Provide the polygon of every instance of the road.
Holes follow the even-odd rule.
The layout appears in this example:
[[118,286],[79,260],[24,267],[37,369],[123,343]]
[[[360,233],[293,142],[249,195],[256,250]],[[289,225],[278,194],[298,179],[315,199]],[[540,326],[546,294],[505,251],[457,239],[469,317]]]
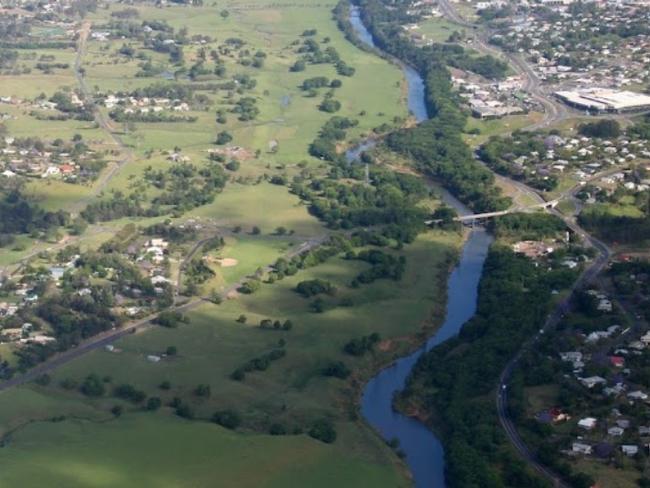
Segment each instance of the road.
[[594,280],[607,264],[612,254],[611,250],[607,245],[590,235],[569,218],[555,209],[550,212],[561,218],[570,229],[587,243],[598,251],[598,256],[581,274],[572,287],[567,297],[558,304],[555,309],[551,312],[542,328],[522,346],[518,353],[510,360],[502,372],[497,385],[496,403],[498,418],[510,441],[524,459],[539,473],[547,478],[555,487],[567,487],[560,477],[537,461],[520,436],[508,412],[508,385],[515,369],[523,353],[535,345],[542,335],[553,331],[563,317],[570,310],[570,302],[574,293]]
[[494,32],[482,26],[468,22],[457,12],[449,0],[438,0],[438,4],[442,13],[446,18],[462,27],[471,29],[473,41],[472,46],[485,54],[490,54],[498,58],[505,58],[513,68],[524,80],[523,89],[529,93],[531,97],[544,107],[544,116],[542,120],[526,128],[526,130],[538,130],[574,116],[564,104],[545,93],[541,86],[541,82],[528,62],[517,54],[509,53],[489,44],[489,40]]
[[113,129],[110,119],[95,105],[93,95],[87,84],[83,67],[83,58],[86,51],[88,37],[90,33],[92,25],[91,21],[84,21],[80,27],[74,66],[74,73],[80,91],[81,97],[87,104],[91,106],[96,124],[107,133],[110,139],[120,150],[122,154],[120,160],[116,163],[112,163],[107,170],[103,172],[93,186],[91,194],[73,205],[72,210],[78,212],[91,201],[105,190],[106,187],[122,166],[136,159],[133,152]]
[[[591,235],[581,228],[574,219],[561,213],[554,206],[543,207],[559,218],[588,245],[597,250],[598,256],[581,274],[572,287],[568,296],[555,307],[539,331],[525,342],[516,355],[509,361],[499,377],[496,396],[496,407],[499,420],[509,440],[525,461],[536,471],[551,482],[554,487],[568,487],[557,474],[539,462],[521,438],[508,412],[508,385],[522,355],[527,349],[533,347],[542,335],[553,330],[570,308],[570,302],[575,292],[591,282],[609,262],[612,252],[608,246]],[[439,9],[447,19],[473,31],[474,45],[483,52],[507,59],[512,67],[524,78],[523,88],[544,107],[544,119],[525,128],[527,130],[538,130],[559,122],[572,116],[567,107],[545,93],[541,87],[541,82],[530,65],[521,56],[499,50],[487,43],[490,31],[466,21],[459,15],[448,0],[438,0]],[[515,184],[518,189],[529,194],[536,194],[538,201],[544,199],[538,192],[522,183],[506,178]],[[573,198],[583,185],[579,184],[559,195],[555,202],[565,198]],[[620,169],[616,168],[593,176],[589,181],[605,176]]]
[[[76,347],[55,355],[46,361],[36,366],[25,373],[0,383],[0,393],[32,381],[44,374],[52,372],[59,367],[72,361],[90,352],[101,348],[125,336],[153,326],[152,321],[158,317],[157,313],[135,321],[130,322],[121,327],[104,332],[82,342]],[[329,233],[306,240],[285,254],[285,258],[289,259],[315,248],[326,242],[331,237]],[[210,301],[210,297],[197,297],[185,303],[174,305],[165,311],[186,312]],[[223,299],[227,299],[234,292],[242,286],[249,278],[245,277],[223,290],[221,295]],[[265,273],[273,269],[271,264],[264,268]],[[194,253],[201,246],[197,244],[192,248]]]

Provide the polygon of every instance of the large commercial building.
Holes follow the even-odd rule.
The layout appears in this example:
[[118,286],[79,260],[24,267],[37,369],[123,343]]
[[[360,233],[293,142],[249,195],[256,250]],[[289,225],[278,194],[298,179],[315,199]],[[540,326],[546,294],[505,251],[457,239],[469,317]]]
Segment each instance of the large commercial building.
[[587,110],[597,112],[611,112],[615,113],[650,110],[650,96],[640,93],[601,88],[593,88],[589,89],[584,89],[568,91],[561,91],[555,92],[556,97],[569,105],[583,110]]

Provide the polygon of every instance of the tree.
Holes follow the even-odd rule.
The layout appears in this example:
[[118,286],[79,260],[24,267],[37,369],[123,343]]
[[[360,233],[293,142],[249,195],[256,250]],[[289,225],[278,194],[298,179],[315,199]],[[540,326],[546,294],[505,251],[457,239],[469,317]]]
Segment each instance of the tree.
[[314,313],[323,313],[325,309],[325,304],[324,300],[320,297],[318,297],[310,304],[311,308]]
[[229,11],[224,9],[225,10],[221,10],[220,15],[224,20],[228,18],[230,14],[229,15]]
[[332,443],[336,440],[337,436],[336,430],[333,425],[330,421],[326,419],[322,419],[315,422],[309,431],[310,436],[325,443]]
[[211,393],[211,389],[209,385],[205,384],[200,384],[195,388],[194,393],[196,396],[205,398],[209,397]]
[[147,395],[142,391],[137,389],[131,385],[127,384],[121,384],[115,388],[113,393],[116,397],[128,400],[134,403],[139,403],[143,402]]
[[240,166],[240,165],[239,161],[235,160],[232,160],[225,165],[225,168],[231,171],[235,172],[239,170]]
[[339,101],[330,98],[323,100],[323,101],[319,106],[319,110],[329,113],[333,113],[339,111],[341,107],[341,103]]
[[217,136],[216,141],[215,139],[215,144],[220,145],[224,145],[232,141],[233,139],[232,135],[229,132],[225,131],[221,131]]
[[175,413],[180,417],[190,420],[194,418],[194,412],[192,408],[188,405],[182,403],[176,407]]
[[166,350],[166,354],[169,356],[175,356],[177,353],[177,347],[175,346],[168,346]]
[[295,72],[300,72],[305,70],[306,69],[306,65],[305,61],[301,60],[298,60],[291,66],[290,71]]
[[169,390],[171,389],[171,385],[170,381],[166,380],[162,382],[161,382],[159,386],[160,389],[165,390]]
[[149,411],[153,411],[157,410],[161,407],[162,403],[161,399],[158,397],[150,397],[147,401],[146,405],[146,409]]
[[226,428],[233,430],[237,428],[241,423],[241,418],[239,414],[235,411],[231,409],[225,409],[227,410],[216,411],[212,418],[213,422],[214,422]]
[[351,373],[350,369],[341,361],[333,361],[323,368],[322,373],[324,376],[333,377],[341,379],[347,378]]
[[277,423],[275,423],[270,426],[269,430],[269,434],[274,436],[285,435],[287,434],[287,431],[284,425]]
[[621,128],[619,122],[613,119],[603,119],[601,120],[580,125],[578,129],[580,134],[591,137],[604,138],[613,138],[621,136]]
[[84,395],[92,397],[99,397],[105,394],[105,388],[103,382],[99,376],[95,374],[89,374],[85,379],[80,388],[81,391]]
[[336,288],[329,282],[324,280],[318,279],[314,279],[312,280],[307,280],[299,282],[296,286],[295,291],[304,297],[309,298],[321,294],[327,294],[332,295],[336,292]]

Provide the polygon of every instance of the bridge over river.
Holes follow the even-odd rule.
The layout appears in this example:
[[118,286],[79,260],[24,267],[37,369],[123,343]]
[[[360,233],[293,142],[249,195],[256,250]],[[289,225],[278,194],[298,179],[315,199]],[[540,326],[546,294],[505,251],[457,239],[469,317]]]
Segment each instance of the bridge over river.
[[[507,210],[457,216],[453,220],[466,224],[475,224],[476,222],[510,214],[530,211],[540,209],[551,209],[556,207],[560,200],[560,198],[528,206],[521,206],[513,207]],[[441,219],[434,219],[425,221],[425,224],[430,225],[440,223]]]

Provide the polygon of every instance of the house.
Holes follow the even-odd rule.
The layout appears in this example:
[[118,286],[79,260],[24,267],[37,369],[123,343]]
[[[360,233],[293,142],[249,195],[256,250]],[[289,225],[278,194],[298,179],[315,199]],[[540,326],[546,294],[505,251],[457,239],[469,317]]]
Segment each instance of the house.
[[597,308],[598,311],[609,312],[613,311],[612,310],[612,305],[611,301],[605,298],[601,298],[598,303]]
[[59,282],[63,276],[65,272],[65,268],[57,266],[53,266],[49,268],[50,273],[53,279],[57,282]]
[[158,247],[164,249],[168,248],[168,242],[161,238],[154,238],[146,242],[145,246],[150,247]]
[[629,428],[631,424],[630,420],[626,419],[619,419],[616,421],[616,425],[621,428],[624,429],[625,429]]
[[567,352],[560,352],[559,354],[562,361],[574,363],[578,361],[582,361],[583,355],[583,353],[579,351],[571,351]]
[[648,345],[650,345],[650,331],[649,331],[640,338],[640,341],[647,346]]
[[578,442],[574,442],[572,445],[572,452],[574,453],[588,455],[592,453],[592,446],[589,445],[584,443]]
[[163,283],[170,283],[170,281],[169,279],[165,277],[160,275],[156,275],[156,276],[151,277],[151,280],[152,284],[157,285]]
[[638,434],[641,436],[650,436],[650,427],[644,426],[639,426],[638,429]]
[[73,165],[69,164],[63,164],[59,166],[60,173],[64,175],[69,175],[74,173],[75,172],[75,168]]
[[616,383],[615,386],[611,387],[607,387],[603,389],[603,393],[608,396],[612,396],[616,397],[622,393],[626,390],[626,386],[622,383]]
[[638,451],[638,446],[634,445],[621,445],[621,451],[627,456],[631,457],[637,455]]
[[552,417],[552,421],[555,423],[569,420],[572,418],[567,413],[563,412],[558,408],[552,408],[549,412]]
[[597,419],[592,417],[585,417],[587,418],[580,419],[578,422],[578,426],[587,430],[590,430],[594,428],[597,424]]
[[610,427],[607,432],[608,432],[608,435],[615,437],[619,437],[623,435],[624,431],[624,429],[620,427],[616,426],[612,427]]
[[47,167],[47,168],[41,176],[43,178],[45,178],[53,176],[57,176],[61,174],[59,167],[51,165]]
[[646,400],[649,396],[643,392],[639,390],[637,390],[632,392],[628,393],[627,397],[634,400]]
[[137,315],[140,311],[140,308],[138,307],[128,307],[126,310],[126,311],[129,316],[133,316]]
[[609,357],[610,363],[611,365],[618,368],[623,368],[625,364],[625,360],[623,357],[619,356],[611,356]]
[[41,344],[45,344],[47,343],[56,341],[56,338],[52,337],[53,336],[39,335],[34,335],[36,336],[31,336],[27,338],[21,339],[21,343],[25,343],[30,344],[30,343]]
[[579,379],[580,382],[586,387],[590,389],[597,385],[602,384],[606,384],[606,380],[603,378],[599,376],[591,376],[593,377],[583,378]]

